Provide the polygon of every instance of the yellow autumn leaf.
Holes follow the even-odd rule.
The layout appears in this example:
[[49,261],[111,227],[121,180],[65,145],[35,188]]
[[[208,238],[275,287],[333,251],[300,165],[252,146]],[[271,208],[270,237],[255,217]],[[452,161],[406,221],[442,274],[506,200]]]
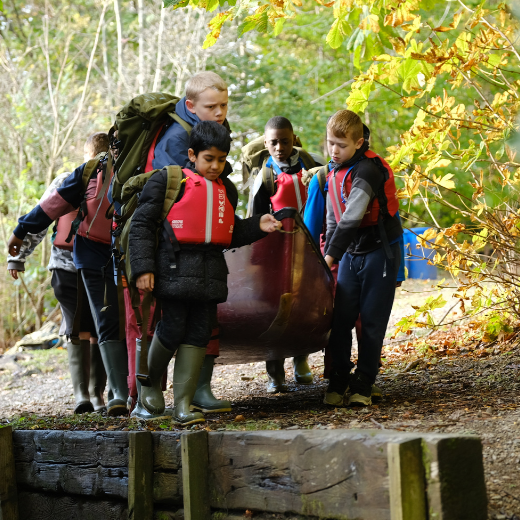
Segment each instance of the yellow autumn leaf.
[[429,228],[422,234],[417,236],[418,241],[421,246],[425,248],[431,248],[432,246],[431,242],[434,240],[437,235],[437,231],[433,228]]
[[441,179],[437,179],[437,184],[447,189],[455,189],[455,184],[451,179],[453,176],[453,174],[447,174]]

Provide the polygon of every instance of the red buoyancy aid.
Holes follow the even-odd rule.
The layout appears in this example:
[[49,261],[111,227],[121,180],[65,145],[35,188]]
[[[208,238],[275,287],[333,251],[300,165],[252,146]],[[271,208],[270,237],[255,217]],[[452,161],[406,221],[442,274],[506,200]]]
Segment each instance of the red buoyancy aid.
[[79,212],[79,208],[59,218],[57,222],[56,231],[56,235],[53,241],[53,245],[58,248],[70,251],[73,251],[74,235],[72,235],[71,240],[67,243],[67,239],[70,233],[72,224],[76,218]]
[[[330,172],[328,177],[329,183],[329,193],[334,211],[336,222],[339,222],[345,210],[345,204],[342,200],[348,200],[352,185],[352,172],[354,165],[352,167]],[[393,171],[389,165],[383,158],[368,149],[364,155],[370,159],[378,157],[388,174],[384,184],[384,192],[388,212],[391,216],[395,215],[399,208],[399,204],[398,200]],[[377,226],[380,212],[380,205],[377,193],[376,196],[369,204],[366,212],[359,227]]]
[[301,211],[307,199],[307,194],[306,189],[302,182],[302,171],[292,175],[284,172],[278,174],[276,182],[277,184],[277,191],[271,198],[271,203],[274,211],[277,211],[283,208],[288,207],[296,208]]
[[226,247],[230,245],[234,227],[234,209],[227,197],[226,190],[221,180],[211,181],[187,169],[182,170],[186,176],[185,190],[181,199],[173,205],[167,217],[167,221],[171,225],[177,239],[181,243],[199,244],[208,243],[219,245]]
[[107,244],[111,244],[112,240],[111,232],[112,226],[112,219],[106,219],[106,213],[111,205],[105,193],[101,201],[98,197],[103,187],[103,169],[99,169],[97,177],[91,178],[88,184],[86,192],[86,202],[88,213],[81,222],[77,234],[96,242]]

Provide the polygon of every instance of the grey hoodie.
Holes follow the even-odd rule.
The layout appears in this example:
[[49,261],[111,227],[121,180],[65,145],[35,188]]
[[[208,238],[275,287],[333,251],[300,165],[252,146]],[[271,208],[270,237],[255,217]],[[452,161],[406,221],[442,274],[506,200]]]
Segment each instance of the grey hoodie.
[[[27,234],[23,241],[20,252],[17,256],[8,255],[8,264],[7,269],[15,269],[19,271],[25,271],[25,262],[28,256],[32,254],[37,245],[46,237],[48,227],[39,233],[35,234]],[[76,268],[73,261],[72,252],[57,248],[53,244],[51,252],[49,263],[47,267],[49,270],[60,269],[71,272],[76,273]],[[40,200],[40,202],[44,200],[59,187],[70,174],[70,172],[64,172],[55,178],[46,190]]]

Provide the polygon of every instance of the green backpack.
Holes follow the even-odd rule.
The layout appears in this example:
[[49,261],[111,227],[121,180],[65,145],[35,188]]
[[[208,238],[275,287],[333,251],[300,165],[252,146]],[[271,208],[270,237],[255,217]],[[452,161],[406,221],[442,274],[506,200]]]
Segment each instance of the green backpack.
[[[119,229],[123,229],[116,239],[117,242],[116,247],[121,251],[120,262],[123,262],[122,267],[130,289],[136,284],[132,274],[129,251],[129,236],[132,217],[137,207],[139,196],[148,180],[159,170],[155,170],[132,177],[124,184],[121,191],[121,197],[123,203],[119,214],[114,216]],[[161,223],[166,218],[177,198],[179,194],[183,180],[183,174],[180,166],[167,166],[167,184],[165,198],[160,220]],[[159,228],[159,232],[163,228]]]
[[157,92],[140,95],[132,99],[117,113],[115,122],[109,133],[113,146],[117,147],[119,152],[114,165],[114,179],[112,189],[112,198],[119,203],[124,203],[122,195],[123,187],[128,180],[135,176],[143,173],[146,165],[149,150],[154,140],[163,127],[170,123],[172,119],[177,122],[190,134],[192,127],[175,113],[175,108],[180,99],[170,94]]

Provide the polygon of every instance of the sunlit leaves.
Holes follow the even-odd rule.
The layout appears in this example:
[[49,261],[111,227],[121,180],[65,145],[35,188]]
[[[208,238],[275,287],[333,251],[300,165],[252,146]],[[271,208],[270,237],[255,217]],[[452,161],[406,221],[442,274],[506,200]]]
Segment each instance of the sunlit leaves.
[[334,22],[326,38],[326,42],[334,49],[338,48],[344,41],[349,27],[347,22],[343,19],[337,18]]
[[364,111],[368,105],[370,92],[372,90],[373,86],[372,82],[367,81],[360,88],[353,90],[347,100],[347,105],[349,109],[355,112],[360,113],[364,112]]

